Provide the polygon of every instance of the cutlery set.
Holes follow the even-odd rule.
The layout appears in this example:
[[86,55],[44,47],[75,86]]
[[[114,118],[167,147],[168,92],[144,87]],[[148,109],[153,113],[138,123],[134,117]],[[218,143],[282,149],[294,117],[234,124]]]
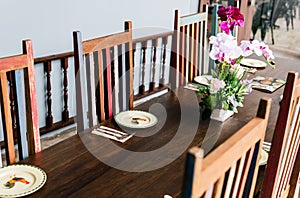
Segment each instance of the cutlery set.
[[266,151],[269,152],[271,147],[271,143],[267,142],[264,141],[263,144],[262,148]]
[[116,141],[124,143],[126,141],[131,138],[134,134],[128,134],[124,132],[111,128],[104,126],[100,126],[92,131],[93,134],[102,136]]

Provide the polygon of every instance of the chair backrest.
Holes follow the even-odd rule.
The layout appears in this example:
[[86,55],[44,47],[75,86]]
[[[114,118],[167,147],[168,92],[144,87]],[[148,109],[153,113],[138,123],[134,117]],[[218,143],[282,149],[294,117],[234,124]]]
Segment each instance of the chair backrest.
[[272,143],[266,168],[264,176],[264,180],[261,193],[261,197],[287,197],[290,186],[289,185],[293,169],[294,168],[298,169],[298,173],[293,173],[299,175],[299,167],[293,167],[296,161],[296,157],[299,150],[300,136],[299,125],[300,127],[300,79],[297,72],[289,72],[287,77],[287,81],[285,87],[276,124],[275,129],[273,136]]
[[198,3],[198,12],[204,12],[207,7],[207,5],[211,2],[208,0],[199,0]]
[[255,1],[242,0],[237,2],[237,3],[240,2],[239,8],[245,19],[244,23],[244,27],[239,27],[237,36],[238,34],[237,40],[239,44],[242,40],[250,40],[251,33],[252,27],[252,23],[255,11]]
[[176,87],[187,84],[185,82],[192,82],[195,76],[197,76],[203,73],[207,73],[208,69],[208,54],[207,47],[208,43],[207,36],[207,8],[206,11],[198,13],[185,16],[180,16],[179,10],[175,10],[174,23],[174,31],[173,36],[171,58],[170,81],[172,87]]
[[[41,150],[40,137],[38,122],[38,116],[36,96],[36,90],[34,68],[34,63],[32,46],[32,42],[26,39],[23,43],[23,54],[13,56],[0,58],[0,101],[1,107],[2,127],[4,134],[5,152],[7,165],[12,164],[16,162],[15,145],[16,143],[18,145],[19,155],[19,160],[27,156],[23,155],[22,149],[29,149],[26,153],[30,155],[38,152]],[[26,110],[27,111],[20,115],[17,108],[16,99],[12,103],[12,99],[22,98],[20,97],[24,95],[23,102]],[[21,83],[24,88],[22,93],[12,88],[16,85],[16,80],[20,81],[20,79],[24,79],[24,83]],[[23,122],[24,117],[26,117],[26,131],[20,128],[20,122]],[[21,72],[22,76],[15,77],[17,72]],[[23,106],[19,105],[19,109],[23,111]]]
[[117,112],[130,109],[133,107],[133,76],[132,72],[133,68],[132,43],[132,26],[131,22],[125,22],[125,32],[110,35],[82,41],[81,34],[79,31],[73,32],[75,69],[76,80],[77,124],[77,131],[80,132],[98,124],[103,121],[112,117]]
[[260,155],[263,141],[268,121],[271,102],[271,99],[262,99],[259,106],[256,117],[250,121],[233,135],[205,157],[203,158],[204,151],[197,147],[193,147],[189,151],[187,158],[184,188],[184,197],[243,197],[253,197],[254,189],[257,176]]

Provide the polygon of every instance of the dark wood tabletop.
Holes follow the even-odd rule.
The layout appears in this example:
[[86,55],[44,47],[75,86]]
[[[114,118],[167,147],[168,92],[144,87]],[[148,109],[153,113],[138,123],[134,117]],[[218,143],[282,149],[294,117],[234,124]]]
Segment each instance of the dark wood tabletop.
[[[238,108],[239,112],[223,123],[215,121],[201,119],[201,113],[203,109],[199,108],[197,95],[191,90],[181,88],[175,90],[140,105],[136,109],[149,111],[155,114],[159,119],[159,123],[153,127],[146,129],[132,130],[127,131],[136,135],[123,144],[92,134],[88,131],[72,137],[20,162],[37,166],[43,169],[47,175],[47,182],[41,189],[29,196],[32,197],[118,197],[131,198],[141,197],[145,198],[162,197],[166,194],[176,197],[180,197],[183,180],[186,152],[188,148],[195,145],[202,146],[208,152],[225,140],[248,121],[255,116],[260,98],[269,97],[273,98],[266,140],[271,141],[272,135],[276,122],[282,88],[271,94],[255,90],[245,98],[244,107]],[[285,79],[289,70],[300,71],[298,64],[295,60],[277,59],[277,68],[273,71],[270,67],[259,71],[254,75],[269,76]],[[103,124],[116,128],[115,122],[111,120]],[[251,73],[249,78],[255,77]]]

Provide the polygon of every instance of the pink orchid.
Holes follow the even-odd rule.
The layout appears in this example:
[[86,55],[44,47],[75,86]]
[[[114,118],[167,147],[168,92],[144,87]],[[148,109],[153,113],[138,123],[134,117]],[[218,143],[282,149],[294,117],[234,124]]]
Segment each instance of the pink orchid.
[[217,12],[221,22],[219,25],[222,30],[227,34],[230,34],[233,30],[235,26],[243,26],[244,24],[244,17],[243,15],[238,8],[230,6],[226,7],[221,7]]

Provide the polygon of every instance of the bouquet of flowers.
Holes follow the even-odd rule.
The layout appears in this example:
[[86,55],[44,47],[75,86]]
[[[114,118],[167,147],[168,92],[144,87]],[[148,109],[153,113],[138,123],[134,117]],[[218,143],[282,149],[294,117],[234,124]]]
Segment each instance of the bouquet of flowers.
[[244,22],[244,17],[237,8],[229,6],[227,7],[222,7],[218,10],[218,14],[220,22],[219,26],[223,32],[210,37],[210,43],[212,46],[209,56],[216,62],[217,68],[211,71],[212,78],[208,80],[208,85],[199,85],[197,93],[202,96],[202,103],[207,108],[212,110],[217,108],[218,109],[230,110],[237,113],[237,107],[242,107],[243,105],[244,96],[250,93],[252,89],[250,80],[244,78],[247,70],[239,66],[240,61],[245,57],[249,56],[254,53],[259,56],[264,56],[268,63],[273,68],[275,68],[274,56],[273,56],[272,52],[266,44],[257,40],[249,41],[243,40],[239,46],[236,39],[232,34],[235,27],[243,26]]

